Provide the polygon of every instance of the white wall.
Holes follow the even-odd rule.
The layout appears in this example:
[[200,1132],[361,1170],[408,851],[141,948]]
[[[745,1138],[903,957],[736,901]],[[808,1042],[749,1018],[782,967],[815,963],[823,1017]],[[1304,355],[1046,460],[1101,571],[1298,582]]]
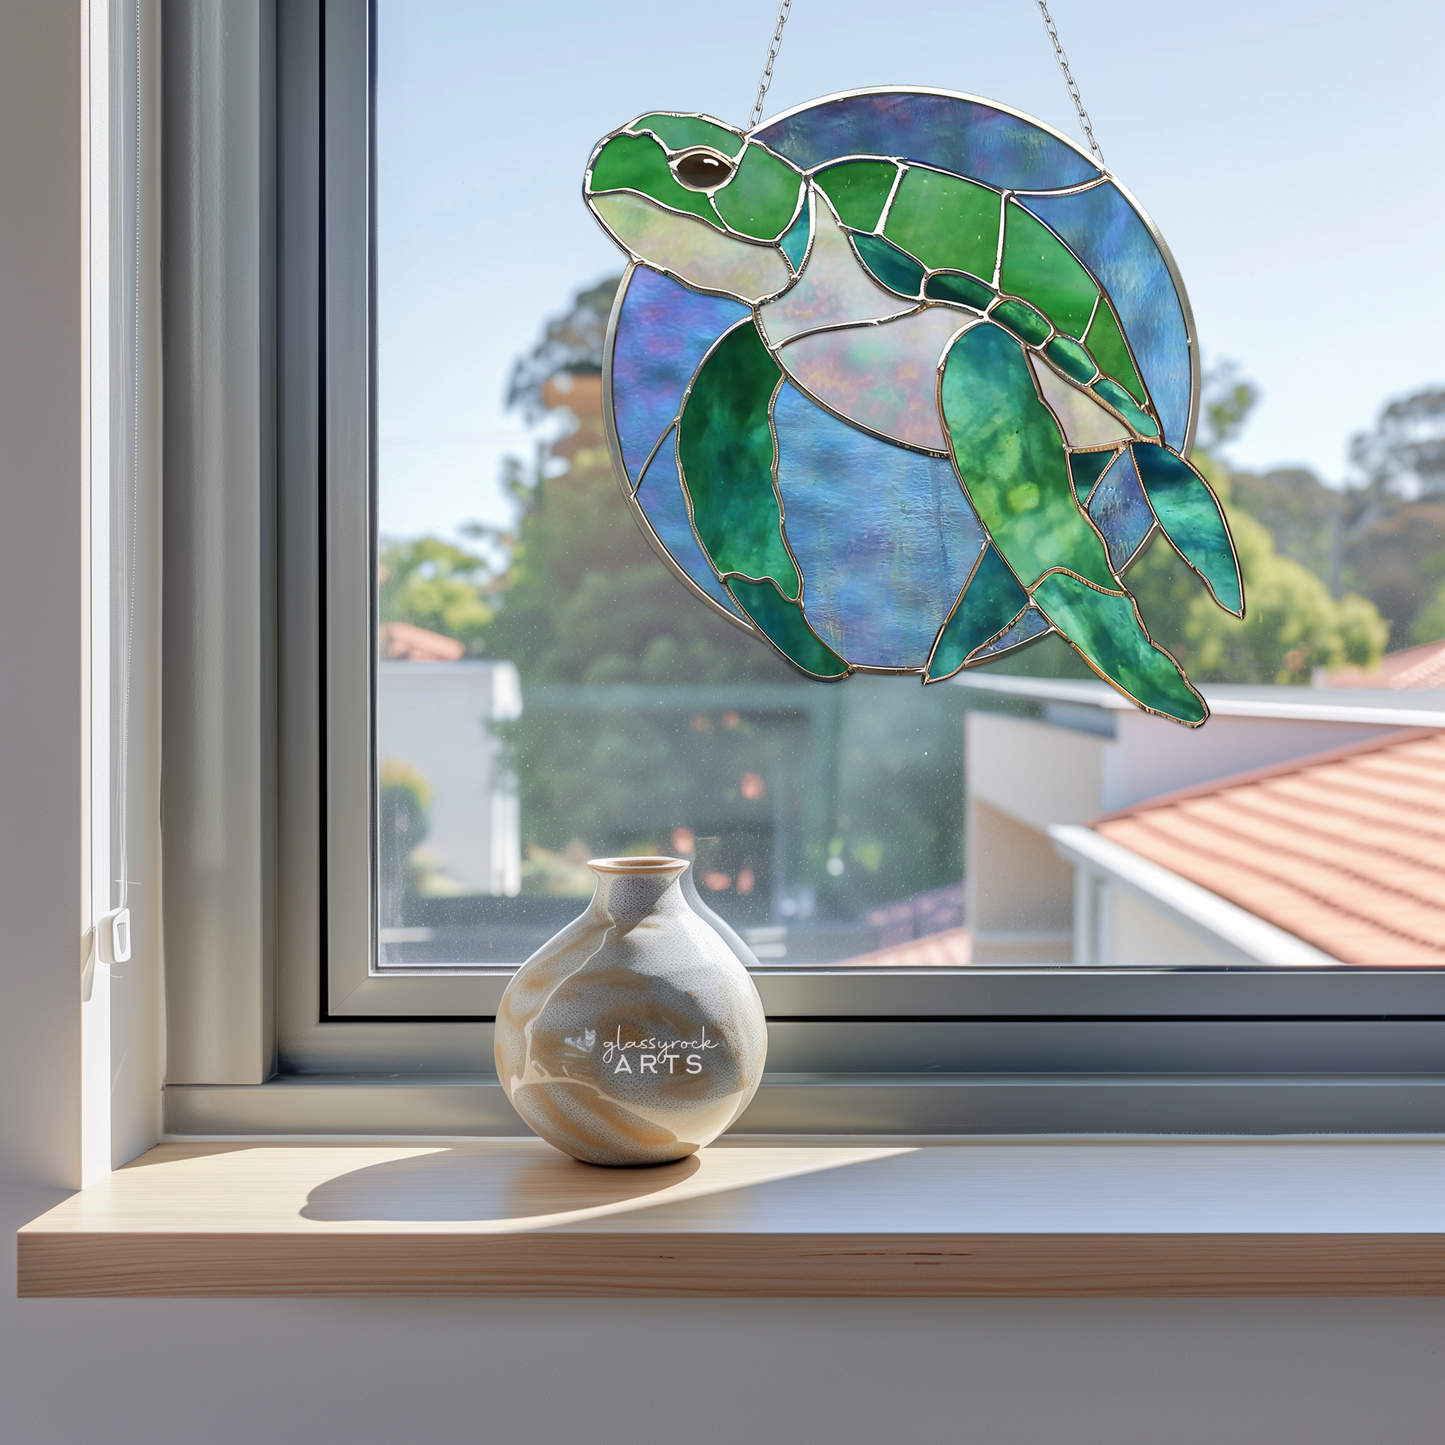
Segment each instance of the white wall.
[[1103,812],[1121,809],[1146,798],[1239,772],[1354,743],[1392,731],[1390,726],[1330,721],[1213,715],[1205,727],[1193,730],[1132,709],[1115,711],[1116,737],[1102,751],[1103,771],[1100,792]]
[[382,662],[377,681],[376,712],[377,753],[380,759],[394,758],[415,767],[432,787],[428,833],[424,846],[444,873],[470,893],[514,895],[520,891],[520,829],[515,784],[500,774],[501,742],[489,725],[521,715],[520,682],[512,663],[466,660],[453,662]]
[[[1445,1415],[1445,1301],[853,1302],[126,1302],[15,1301],[10,1263],[0,1284],[0,1439],[8,1445],[249,1445],[492,1442],[503,1445],[748,1442],[989,1445],[1348,1445],[1440,1441]],[[0,619],[0,1038],[0,1229],[10,1231],[66,1194],[79,1172],[79,710],[80,354],[79,5],[73,0],[0,0]]]
[[1215,946],[1123,888],[1104,882],[1101,887],[1109,894],[1102,906],[1106,921],[1104,945],[1092,960],[1098,965],[1141,966],[1238,967],[1239,956],[1225,948]]
[[973,935],[974,962],[998,964],[1067,962],[1071,956],[1072,870],[1055,855],[1046,830],[1052,823],[1085,823],[1101,813],[1105,752],[1111,745],[1103,738],[1026,719],[972,711],[966,717],[966,871],[967,917]]

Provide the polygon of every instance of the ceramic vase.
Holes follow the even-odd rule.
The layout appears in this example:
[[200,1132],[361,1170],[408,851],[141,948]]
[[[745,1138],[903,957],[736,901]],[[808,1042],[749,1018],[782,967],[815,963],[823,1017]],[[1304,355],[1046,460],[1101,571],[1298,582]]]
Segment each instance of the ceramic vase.
[[504,992],[496,1022],[495,1055],[499,1077],[515,1109],[535,1132],[559,1149],[590,1164],[620,1166],[664,1163],[690,1155],[722,1133],[748,1105],[761,1080],[766,1051],[766,1023],[759,995],[736,948],[690,903],[682,885],[691,863],[670,857],[596,859],[588,864],[598,880],[589,908],[522,964]]

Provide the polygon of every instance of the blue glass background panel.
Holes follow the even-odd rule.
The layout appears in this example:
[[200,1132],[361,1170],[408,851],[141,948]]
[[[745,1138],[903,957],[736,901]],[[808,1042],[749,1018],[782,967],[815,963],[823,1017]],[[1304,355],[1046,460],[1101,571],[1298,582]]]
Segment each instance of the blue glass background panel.
[[1107,543],[1111,565],[1117,573],[1122,571],[1144,541],[1154,523],[1153,512],[1144,494],[1130,450],[1125,448],[1104,474],[1090,498],[1088,511]]
[[1052,227],[1073,249],[1105,287],[1113,301],[1148,390],[1157,408],[1167,443],[1177,449],[1183,445],[1190,405],[1190,355],[1183,314],[1172,279],[1154,240],[1135,211],[1111,182],[1067,197],[1019,197],[1018,202]]
[[1050,630],[1051,625],[1035,607],[1030,606],[1024,610],[1008,629],[992,642],[970,655],[970,663],[996,656],[1037,638]]
[[633,484],[662,432],[675,419],[686,386],[706,352],[728,327],[749,313],[740,302],[695,293],[678,282],[640,265],[633,273],[617,323],[613,355],[613,411],[624,463]]
[[1098,178],[1098,169],[1071,147],[1032,123],[978,102],[937,95],[892,91],[841,98],[823,103],[760,128],[755,136],[798,165],[808,169],[830,159],[850,155],[898,156],[965,175],[1002,189],[1052,189],[1076,185]]
[[870,436],[827,413],[792,386],[784,384],[774,409],[779,451],[778,482],[784,505],[786,535],[804,578],[804,612],[811,624],[828,645],[854,665],[920,668],[984,543],[983,532],[948,460],[925,456]]
[[647,519],[673,558],[700,588],[736,617],[742,615],[704,555],[692,529],[677,468],[674,434],[668,436],[644,475],[636,493],[637,501]]

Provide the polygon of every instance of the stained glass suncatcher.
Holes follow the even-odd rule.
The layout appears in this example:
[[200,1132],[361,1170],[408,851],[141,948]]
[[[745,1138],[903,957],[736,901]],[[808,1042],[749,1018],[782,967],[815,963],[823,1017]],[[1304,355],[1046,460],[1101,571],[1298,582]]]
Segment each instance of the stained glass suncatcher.
[[600,142],[586,171],[586,203],[630,260],[610,323],[603,382],[618,477],[647,534],[693,592],[814,678],[837,681],[857,670],[918,674],[928,684],[1057,632],[1104,679],[1142,707],[1192,727],[1209,710],[1170,654],[1152,642],[1124,579],[1125,569],[1159,528],[1226,611],[1243,616],[1243,588],[1223,509],[1185,456],[1198,407],[1198,364],[1184,290],[1155,230],[1129,194],[1083,150],[1040,123],[980,99],[930,90],[892,89],[833,96],[779,116],[750,134],[699,115],[645,114]]

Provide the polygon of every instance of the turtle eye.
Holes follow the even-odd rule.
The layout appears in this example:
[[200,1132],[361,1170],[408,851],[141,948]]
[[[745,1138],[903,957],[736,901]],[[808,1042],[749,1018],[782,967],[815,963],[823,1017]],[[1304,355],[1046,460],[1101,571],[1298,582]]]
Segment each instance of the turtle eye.
[[734,169],[733,164],[721,156],[711,151],[695,150],[680,156],[673,164],[674,173],[681,184],[690,189],[701,191],[711,190],[721,185],[729,179]]

